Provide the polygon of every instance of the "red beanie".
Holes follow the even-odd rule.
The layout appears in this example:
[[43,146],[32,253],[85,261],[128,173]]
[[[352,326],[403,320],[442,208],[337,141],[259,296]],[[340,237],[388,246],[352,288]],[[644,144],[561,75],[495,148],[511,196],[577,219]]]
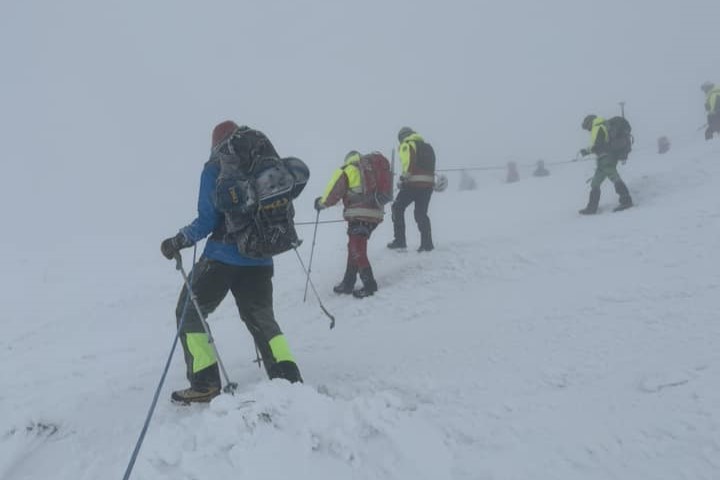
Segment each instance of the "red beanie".
[[212,147],[214,147],[229,136],[238,127],[236,123],[228,120],[220,123],[213,129],[212,136]]

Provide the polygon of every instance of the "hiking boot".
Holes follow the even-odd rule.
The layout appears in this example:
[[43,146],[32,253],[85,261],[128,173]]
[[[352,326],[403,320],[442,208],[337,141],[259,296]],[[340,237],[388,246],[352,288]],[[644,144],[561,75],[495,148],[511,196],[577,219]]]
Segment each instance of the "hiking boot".
[[619,206],[618,206],[612,210],[616,212],[619,211],[624,210],[633,206],[633,203],[627,187],[625,183],[621,179],[614,184],[616,193],[619,195]]
[[377,291],[377,287],[373,288],[369,288],[365,286],[362,287],[357,289],[356,289],[352,292],[354,297],[357,298],[364,298],[370,296],[371,296]]
[[334,293],[339,294],[349,294],[353,293],[354,288],[354,284],[352,285],[348,283],[341,282],[333,287],[333,289]]
[[625,210],[632,207],[634,205],[631,203],[627,204],[624,204],[626,205],[621,204],[617,206],[613,209],[613,212],[617,212]]
[[363,287],[353,290],[353,296],[357,298],[364,298],[373,295],[378,289],[371,267],[366,267],[368,268],[361,269],[359,273],[361,279],[363,283]]
[[587,215],[596,214],[598,209],[599,200],[600,198],[601,192],[600,188],[592,188],[590,192],[587,206],[583,209],[579,210],[579,214]]
[[418,252],[431,251],[434,249],[431,232],[429,224],[424,225],[420,232],[421,236],[421,240],[420,245]]
[[592,215],[597,213],[597,209],[591,209],[586,207],[586,208],[580,210],[577,212],[583,215]]
[[188,405],[192,403],[207,403],[220,394],[220,387],[193,387],[182,390],[174,391],[171,396],[172,401],[179,404]]
[[387,248],[392,249],[406,249],[407,247],[406,243],[405,242],[401,242],[397,240],[393,240],[393,241],[387,244]]
[[337,294],[349,294],[353,293],[354,287],[356,282],[357,274],[357,267],[355,267],[348,265],[343,280],[332,289]]
[[295,362],[287,360],[283,360],[272,365],[269,370],[268,374],[270,379],[281,378],[293,383],[304,383],[298,367]]

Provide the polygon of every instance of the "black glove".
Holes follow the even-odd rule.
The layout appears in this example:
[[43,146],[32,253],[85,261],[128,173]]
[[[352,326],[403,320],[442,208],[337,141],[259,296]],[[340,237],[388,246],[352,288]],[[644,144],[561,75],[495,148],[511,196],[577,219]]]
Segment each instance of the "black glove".
[[178,254],[181,249],[188,247],[192,245],[192,243],[188,241],[182,233],[178,233],[176,236],[169,238],[165,239],[161,244],[161,252],[167,259],[171,260]]
[[326,207],[321,202],[322,197],[316,197],[314,201],[314,206],[315,210],[319,211]]
[[401,174],[396,185],[397,189],[401,190],[406,186],[407,182],[407,175],[405,174]]
[[590,154],[592,152],[588,149],[586,148],[582,148],[579,153],[584,157]]

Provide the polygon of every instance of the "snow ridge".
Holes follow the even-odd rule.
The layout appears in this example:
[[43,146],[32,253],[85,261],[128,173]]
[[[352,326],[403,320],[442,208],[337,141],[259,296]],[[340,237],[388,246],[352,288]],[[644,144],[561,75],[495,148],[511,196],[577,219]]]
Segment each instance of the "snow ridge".
[[[183,365],[177,355],[132,479],[312,478],[401,479],[710,479],[720,478],[720,324],[717,320],[717,298],[720,287],[716,250],[720,231],[719,148],[712,143],[676,148],[668,155],[635,154],[621,170],[638,207],[619,213],[609,212],[617,199],[610,185],[603,186],[602,214],[587,219],[575,213],[585,203],[592,161],[554,167],[549,178],[524,178],[516,184],[486,183],[476,191],[448,191],[434,196],[431,211],[437,249],[430,254],[413,251],[418,234],[408,218],[409,252],[387,251],[391,228],[389,219],[372,235],[369,254],[381,290],[364,301],[330,293],[343,271],[346,237],[341,223],[321,226],[312,277],[328,309],[337,316],[337,327],[331,332],[314,299],[302,303],[303,273],[292,255],[278,257],[275,281],[276,314],[292,346],[307,383],[268,382],[252,362],[252,345],[229,300],[209,319],[230,374],[242,387],[236,396],[222,395],[208,405],[178,407],[166,401],[170,389],[184,387]],[[4,480],[121,478],[172,339],[174,302],[181,281],[172,267],[146,248],[157,238],[122,237],[123,256],[98,265],[75,260],[93,256],[103,232],[84,232],[45,252],[21,247],[8,262],[18,276],[3,286],[11,299],[0,354],[7,375],[0,403],[0,477]],[[306,259],[311,245],[306,241],[300,251]],[[314,215],[308,204],[298,217]]]

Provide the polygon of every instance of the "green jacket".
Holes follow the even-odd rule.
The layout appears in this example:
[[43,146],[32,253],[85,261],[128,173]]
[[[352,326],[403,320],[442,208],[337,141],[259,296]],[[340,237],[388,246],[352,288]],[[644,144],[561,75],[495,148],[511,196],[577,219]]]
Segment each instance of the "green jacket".
[[605,119],[601,117],[596,117],[592,125],[590,137],[590,145],[588,149],[591,152],[600,155],[607,153],[608,139],[608,131],[605,123]]
[[707,95],[705,104],[705,108],[708,114],[720,113],[720,85],[710,90]]

